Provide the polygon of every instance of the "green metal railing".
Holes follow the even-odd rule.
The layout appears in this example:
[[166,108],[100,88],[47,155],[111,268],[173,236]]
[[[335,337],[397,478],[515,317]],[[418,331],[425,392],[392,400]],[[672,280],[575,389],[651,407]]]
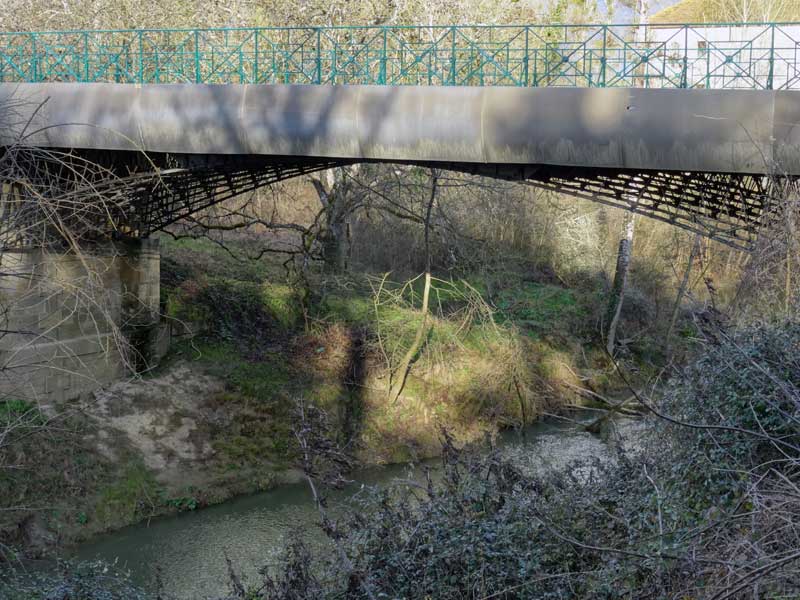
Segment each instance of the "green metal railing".
[[46,81],[147,83],[256,83],[604,87],[800,89],[800,24],[770,23],[766,24],[666,25],[643,27],[624,25],[275,28],[238,28],[182,30],[131,30],[0,33],[0,82],[41,82]]

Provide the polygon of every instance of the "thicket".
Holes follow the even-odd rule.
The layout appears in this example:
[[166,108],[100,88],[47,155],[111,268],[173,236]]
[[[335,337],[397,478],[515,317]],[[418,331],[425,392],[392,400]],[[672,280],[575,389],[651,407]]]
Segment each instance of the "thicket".
[[[252,397],[256,406],[274,404],[291,405],[291,397],[304,397],[347,420],[347,411],[358,406],[358,427],[352,431],[364,449],[366,461],[403,460],[418,451],[429,454],[437,449],[436,422],[447,422],[455,431],[474,436],[486,429],[532,421],[544,409],[573,399],[575,391],[561,386],[562,379],[581,384],[570,369],[582,369],[586,361],[599,359],[588,349],[581,353],[579,339],[591,335],[586,298],[558,285],[532,282],[508,273],[504,282],[476,272],[457,279],[432,278],[430,309],[425,316],[420,310],[423,288],[423,278],[396,281],[388,274],[353,273],[342,276],[315,275],[311,294],[306,295],[295,285],[271,283],[268,274],[226,263],[226,252],[204,240],[163,241],[164,310],[173,318],[189,323],[198,335],[179,352],[199,367],[223,377],[235,392]],[[400,366],[421,325],[426,328],[423,342],[414,354],[401,399],[389,401],[391,383],[399,379]],[[207,272],[204,257],[210,254],[221,257]],[[187,248],[199,268],[183,263]],[[239,242],[230,241],[230,247],[237,250]]]

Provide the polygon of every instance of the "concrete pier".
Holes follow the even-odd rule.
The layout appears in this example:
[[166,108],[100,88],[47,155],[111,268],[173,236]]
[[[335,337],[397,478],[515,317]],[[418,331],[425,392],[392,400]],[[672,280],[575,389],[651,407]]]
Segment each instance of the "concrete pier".
[[0,257],[0,398],[14,398],[37,402],[55,402],[70,399],[98,388],[118,378],[153,366],[159,359],[159,306],[160,260],[157,239],[99,243],[80,255],[63,250],[35,249],[2,250]]

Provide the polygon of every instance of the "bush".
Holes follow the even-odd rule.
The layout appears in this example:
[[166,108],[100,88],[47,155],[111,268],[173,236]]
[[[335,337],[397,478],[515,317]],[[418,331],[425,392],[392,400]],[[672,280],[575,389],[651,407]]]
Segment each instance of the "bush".
[[58,564],[51,572],[37,572],[22,570],[9,572],[6,577],[0,576],[0,597],[9,600],[146,600],[153,597],[131,584],[126,574],[117,572],[113,567],[101,562],[91,562],[77,563],[66,562]]

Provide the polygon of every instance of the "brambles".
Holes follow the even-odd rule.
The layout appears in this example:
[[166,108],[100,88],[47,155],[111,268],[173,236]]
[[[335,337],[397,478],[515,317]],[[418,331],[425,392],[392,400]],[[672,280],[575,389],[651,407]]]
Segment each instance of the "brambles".
[[0,572],[0,596],[8,600],[149,600],[153,597],[130,583],[127,574],[119,572],[114,566],[99,561],[81,563],[61,562],[51,571],[12,571],[7,578]]

